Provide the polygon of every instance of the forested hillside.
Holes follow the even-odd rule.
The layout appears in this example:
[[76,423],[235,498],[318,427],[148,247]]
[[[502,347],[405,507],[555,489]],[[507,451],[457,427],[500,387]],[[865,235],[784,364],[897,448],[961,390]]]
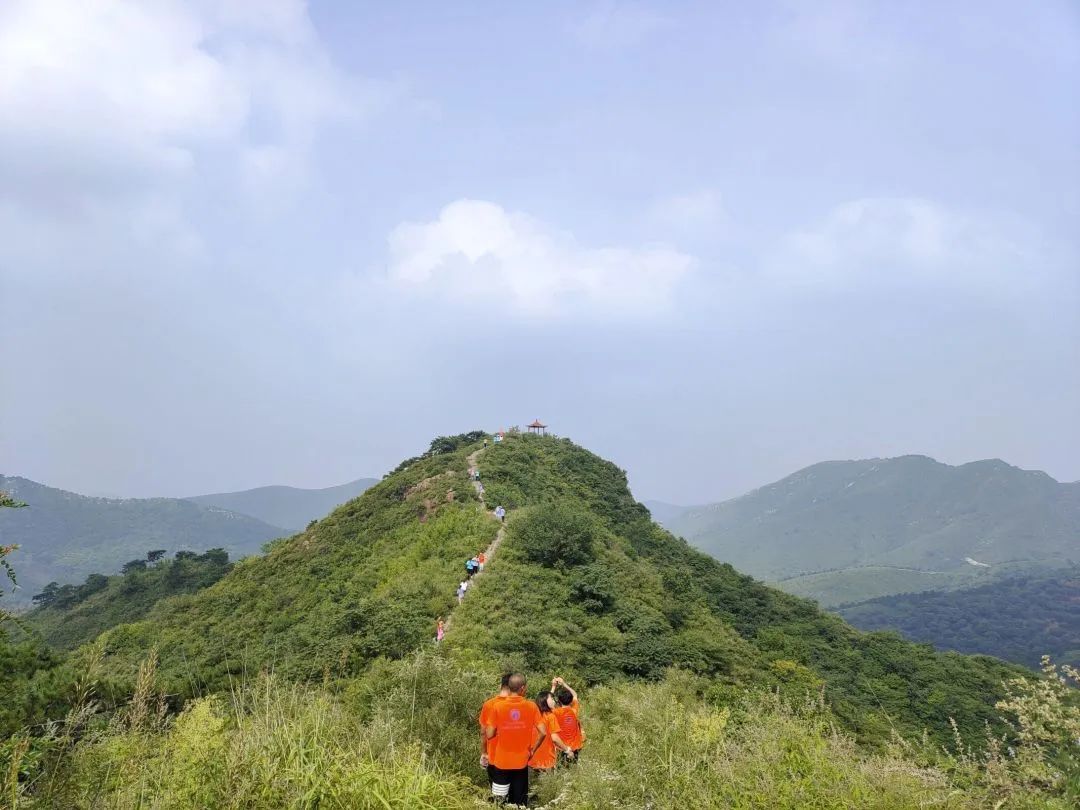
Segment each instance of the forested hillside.
[[1080,559],[1080,483],[1061,484],[1044,473],[1018,469],[998,460],[980,461],[953,467],[923,456],[905,456],[900,458],[822,462],[733,500],[681,512],[665,525],[698,547],[744,571],[829,604],[901,592],[953,587],[999,566],[1029,564],[1066,566]]
[[1054,660],[1080,667],[1080,569],[1074,568],[1059,574],[1015,577],[974,588],[944,593],[926,592],[885,597],[839,607],[838,612],[849,622],[865,630],[896,629],[910,639],[932,643],[937,648],[991,655],[1035,668],[1043,655],[1051,655]]
[[178,551],[170,561],[157,551],[148,555],[148,559],[129,561],[122,573],[115,575],[91,574],[81,585],[51,583],[32,599],[36,609],[22,617],[22,623],[57,649],[69,649],[94,640],[99,634],[112,627],[141,619],[158,601],[173,596],[195,592],[216,582],[231,569],[228,553],[221,549],[212,549],[202,554],[189,551]]
[[213,548],[223,548],[234,558],[258,553],[264,543],[288,532],[248,516],[216,508],[207,508],[183,499],[160,498],[144,499],[119,499],[88,497],[38,484],[23,478],[0,476],[0,487],[29,505],[24,509],[0,511],[0,539],[21,546],[12,556],[12,564],[18,568],[20,589],[14,599],[26,603],[49,582],[78,583],[92,573],[118,571],[126,561],[143,557],[148,550],[164,549],[203,552]]
[[[503,554],[492,565],[488,584],[457,612],[453,645],[533,671],[562,666],[595,683],[622,676],[657,677],[674,665],[733,684],[790,681],[802,689],[824,685],[836,710],[851,729],[868,738],[883,738],[889,726],[944,729],[953,715],[966,733],[980,733],[1009,669],[991,660],[967,659],[904,642],[897,635],[863,635],[807,602],[773,590],[689,547],[651,522],[647,510],[631,498],[623,471],[568,441],[518,436],[485,450],[482,466],[488,501],[512,510]],[[309,678],[360,673],[375,657],[401,658],[430,637],[434,616],[449,612],[464,559],[489,545],[497,528],[480,510],[466,478],[466,454],[480,446],[469,442],[413,461],[296,537],[277,542],[265,556],[241,561],[220,581],[204,591],[159,603],[142,621],[117,627],[105,635],[111,660],[123,672],[155,647],[169,691],[185,695],[193,668],[206,688],[224,688],[229,678],[267,666],[288,677]]]
[[187,499],[203,506],[224,509],[256,518],[271,525],[294,531],[304,529],[310,521],[323,517],[336,507],[356,497],[376,483],[377,479],[363,478],[341,485],[319,489],[304,489],[286,486],[267,486],[242,491],[194,496]]
[[271,665],[281,675],[303,679],[357,673],[379,656],[401,658],[431,635],[434,616],[450,611],[464,560],[489,544],[497,528],[477,507],[477,498],[466,478],[466,445],[457,444],[453,449],[414,459],[375,486],[299,534],[272,544],[265,555],[238,561],[226,577],[205,591],[160,603],[143,621],[119,627],[105,635],[112,658],[133,665],[155,646],[171,690],[190,694],[189,672],[194,668],[207,688],[224,688],[232,677]]
[[[566,808],[651,807],[1020,807],[1065,808],[1080,792],[1080,771],[1068,757],[1080,715],[1056,675],[1039,686],[1015,679],[1025,671],[992,659],[937,652],[891,633],[862,633],[807,601],[772,589],[690,547],[653,523],[627,489],[625,472],[565,439],[512,434],[485,449],[476,432],[435,440],[427,452],[404,462],[376,486],[260,556],[238,561],[213,584],[145,606],[133,601],[134,622],[116,612],[102,622],[122,621],[62,659],[25,660],[11,684],[6,718],[64,718],[46,736],[27,728],[0,747],[0,787],[21,807],[204,807],[463,808],[475,806],[485,782],[477,762],[476,711],[508,668],[528,673],[531,696],[557,673],[581,687],[589,740],[582,764],[537,779],[538,800]],[[80,606],[121,609],[127,573],[76,605],[46,607],[47,633],[68,644],[67,621],[91,628]],[[468,557],[485,548],[492,556],[459,605],[453,594]],[[1025,723],[1038,704],[1047,734],[1035,746],[1010,729],[1008,718]],[[1016,762],[1001,760],[987,729],[1013,745]],[[445,641],[431,643],[437,616],[450,619]],[[175,577],[176,560],[139,574]],[[499,504],[510,512],[504,530],[488,510]],[[484,485],[468,480],[472,458]]]

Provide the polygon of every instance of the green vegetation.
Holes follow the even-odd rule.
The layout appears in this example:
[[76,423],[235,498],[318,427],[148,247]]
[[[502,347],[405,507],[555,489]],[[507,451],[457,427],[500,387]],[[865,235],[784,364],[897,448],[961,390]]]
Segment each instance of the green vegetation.
[[768,584],[794,595],[815,600],[823,607],[828,608],[894,594],[938,590],[942,591],[975,585],[997,578],[992,569],[972,567],[968,570],[952,572],[935,572],[885,566],[861,566],[833,571],[822,571],[772,582]]
[[0,476],[0,488],[7,488],[31,508],[0,511],[0,536],[21,546],[11,562],[18,568],[23,603],[53,580],[62,583],[80,582],[93,572],[119,570],[122,564],[135,557],[142,557],[148,549],[182,549],[203,552],[211,548],[224,548],[234,558],[257,553],[264,543],[285,533],[282,529],[236,513],[206,508],[182,499],[115,499],[86,497],[21,479]]
[[[479,456],[487,503],[511,508],[503,544],[460,607],[452,596],[467,557],[491,544],[499,524],[481,509],[465,471],[482,433],[441,438],[359,497],[295,536],[272,543],[264,556],[239,561],[212,584],[158,600],[124,602],[124,585],[183,571],[192,558],[164,561],[156,552],[129,561],[128,573],[90,586],[74,605],[53,589],[34,618],[52,635],[96,604],[109,630],[63,657],[34,663],[24,650],[0,749],[0,795],[10,807],[465,808],[482,800],[484,777],[477,765],[476,711],[507,666],[524,670],[535,691],[556,673],[583,687],[584,721],[590,739],[583,762],[537,780],[540,798],[566,808],[731,806],[747,808],[1070,807],[1080,796],[1074,741],[1080,734],[1080,709],[1055,670],[1040,680],[1022,680],[1024,670],[991,659],[939,653],[890,633],[861,633],[808,602],[768,587],[697,551],[655,525],[630,495],[622,470],[563,439],[513,435]],[[432,645],[435,617],[454,611],[447,639]],[[93,631],[86,616],[64,643]]]
[[[191,593],[212,585],[230,570],[228,555],[223,549],[212,549],[202,554],[188,551],[177,552],[173,560],[164,560],[152,553],[147,557],[156,557],[155,561],[137,560],[125,564],[126,573],[110,577],[92,573],[81,586],[50,584],[32,599],[40,607],[24,616],[24,625],[40,635],[53,648],[70,649],[93,640],[108,628],[142,619],[159,600],[172,596]],[[142,566],[132,566],[132,562],[142,562]]]
[[227,688],[233,678],[268,667],[288,678],[306,680],[355,674],[377,657],[400,658],[433,636],[435,616],[450,612],[465,559],[490,544],[497,526],[477,508],[476,495],[467,480],[465,455],[470,444],[420,458],[294,537],[270,545],[265,555],[239,561],[222,580],[200,592],[159,601],[143,620],[113,628],[105,634],[111,667],[130,676],[138,662],[153,646],[160,655],[162,677],[169,693],[187,695]]
[[378,482],[377,479],[365,478],[337,486],[320,489],[306,489],[284,486],[266,486],[238,492],[220,493],[191,497],[186,499],[206,507],[222,509],[256,518],[268,524],[292,531],[302,530],[313,520],[320,519],[338,506],[356,497]]
[[[870,754],[860,750],[851,738],[838,731],[833,717],[822,703],[813,700],[789,701],[757,692],[717,699],[708,682],[678,673],[659,683],[603,687],[589,694],[590,734],[595,740],[562,798],[567,806],[592,810],[612,807],[837,808],[899,808],[1067,807],[1076,792],[1077,763],[1064,770],[1045,767],[1035,745],[1024,748],[1023,757],[1031,757],[1030,768],[996,758],[952,753],[922,745],[901,747]],[[1061,736],[1075,726],[1075,716],[1052,698],[1038,702],[1056,717],[1055,732]],[[1054,780],[1055,790],[1045,790],[1047,776]]]
[[[900,458],[826,462],[808,467],[780,481],[724,503],[690,509],[674,517],[666,526],[702,549],[748,573],[772,581],[818,572],[854,568],[851,576],[866,583],[859,567],[870,565],[933,572],[959,572],[973,567],[966,558],[991,566],[1018,561],[1033,561],[1065,566],[1077,561],[1076,538],[1080,530],[1080,483],[1062,484],[1040,472],[1020,470],[996,459],[952,467],[919,455]],[[880,591],[845,595],[854,599],[885,595]],[[833,574],[830,589],[835,590],[840,575]],[[911,583],[901,580],[896,586],[907,591]]]
[[[501,660],[532,671],[566,669],[595,684],[622,676],[659,677],[668,667],[678,666],[729,684],[756,683],[800,693],[823,684],[837,717],[861,739],[882,741],[895,729],[910,735],[929,729],[945,740],[950,716],[956,719],[965,737],[977,738],[994,715],[993,702],[1001,696],[1001,682],[1018,671],[997,661],[942,654],[889,633],[863,634],[806,601],[778,592],[689,547],[652,523],[646,509],[631,498],[624,471],[566,440],[519,435],[485,452],[481,465],[487,500],[517,509],[509,519],[506,541],[488,570],[494,575],[456,611],[449,645],[480,658]],[[541,553],[546,536],[557,540],[566,524],[574,525],[573,545],[588,551],[551,565]]]
[[[11,807],[130,808],[397,808],[464,809],[480,805],[487,787],[477,761],[474,711],[497,678],[496,670],[466,666],[430,647],[396,662],[383,661],[336,694],[324,688],[290,684],[276,676],[260,675],[223,696],[194,697],[177,715],[164,714],[152,656],[142,664],[132,699],[105,724],[95,720],[93,678],[84,685],[82,702],[44,737],[14,736],[0,747],[0,791]],[[813,696],[791,701],[762,691],[718,689],[710,679],[672,671],[659,681],[618,683],[595,688],[583,696],[589,741],[581,764],[535,779],[539,801],[572,810],[605,810],[612,807],[650,807],[667,810],[695,807],[791,809],[816,808],[1033,808],[1065,810],[1080,797],[1080,762],[1059,756],[1080,732],[1080,714],[1053,670],[1044,679],[1011,683],[1001,709],[1016,729],[1009,755],[989,741],[980,754],[956,743],[948,747],[898,741],[886,751],[867,752],[839,730],[826,704]]]
[[[10,631],[23,632],[22,622],[0,607],[0,695],[4,696],[0,704],[0,738],[14,733],[24,726],[43,721],[47,716],[52,716],[59,707],[60,692],[56,687],[56,678],[42,688],[35,688],[31,682],[37,677],[41,680],[55,672],[61,663],[61,658],[34,636],[19,642],[13,642]],[[18,580],[14,567],[9,563],[8,556],[19,547],[13,544],[0,544],[0,571],[7,582],[0,581],[0,596],[4,595],[5,585],[17,586]],[[24,508],[26,504],[0,490],[0,510],[11,508]]]
[[1016,577],[965,590],[943,593],[928,592],[884,597],[841,607],[838,612],[852,624],[865,630],[894,629],[913,639],[931,643],[939,648],[990,655],[1034,667],[1046,653],[1059,662],[1080,666],[1080,567],[1059,573]]

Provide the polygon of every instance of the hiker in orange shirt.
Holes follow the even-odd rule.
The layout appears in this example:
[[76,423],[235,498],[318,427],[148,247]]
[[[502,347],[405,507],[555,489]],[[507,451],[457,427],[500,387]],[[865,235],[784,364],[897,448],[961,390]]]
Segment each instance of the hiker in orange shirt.
[[480,552],[477,556],[477,560],[479,564],[479,572],[483,572],[485,567],[486,561],[486,556],[484,552]]
[[493,767],[490,762],[490,757],[495,745],[495,740],[489,740],[486,734],[486,726],[494,720],[494,708],[502,700],[510,696],[508,685],[512,673],[504,673],[501,678],[499,693],[483,703],[479,715],[480,747],[481,752],[480,765],[487,771],[490,785],[493,774]]
[[[511,804],[528,806],[529,779],[528,764],[547,736],[547,728],[535,703],[525,698],[526,680],[523,674],[513,673],[508,682],[509,696],[494,705],[494,715],[486,725],[490,761],[494,769],[492,773],[492,795],[498,801],[507,801]],[[494,741],[494,749],[489,748]]]
[[586,739],[585,733],[581,726],[579,718],[580,706],[576,692],[560,677],[555,677],[552,682],[552,689],[555,693],[556,699],[559,704],[553,711],[559,723],[561,739],[573,750],[573,757],[567,757],[567,761],[575,761],[579,759],[580,751]]
[[554,712],[556,705],[554,694],[550,691],[543,691],[535,699],[548,732],[529,762],[530,769],[539,770],[549,770],[555,767],[557,762],[557,750],[569,759],[573,759],[574,753],[573,749],[563,741],[560,735],[560,727],[558,719]]

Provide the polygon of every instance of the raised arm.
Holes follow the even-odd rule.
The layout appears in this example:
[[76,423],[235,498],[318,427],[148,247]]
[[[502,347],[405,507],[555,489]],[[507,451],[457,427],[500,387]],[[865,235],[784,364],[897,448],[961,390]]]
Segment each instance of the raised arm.
[[556,677],[553,681],[552,691],[555,691],[555,687],[560,686],[570,693],[574,702],[578,702],[578,696],[575,690],[570,687],[561,677]]

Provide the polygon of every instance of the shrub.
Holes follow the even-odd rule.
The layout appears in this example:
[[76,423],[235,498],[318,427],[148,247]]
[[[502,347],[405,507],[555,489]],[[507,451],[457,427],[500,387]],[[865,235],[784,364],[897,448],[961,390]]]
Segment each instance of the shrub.
[[592,561],[595,556],[594,544],[599,528],[595,520],[585,511],[566,504],[553,503],[523,510],[512,518],[509,528],[516,547],[527,560],[551,568],[564,568],[582,565]]

